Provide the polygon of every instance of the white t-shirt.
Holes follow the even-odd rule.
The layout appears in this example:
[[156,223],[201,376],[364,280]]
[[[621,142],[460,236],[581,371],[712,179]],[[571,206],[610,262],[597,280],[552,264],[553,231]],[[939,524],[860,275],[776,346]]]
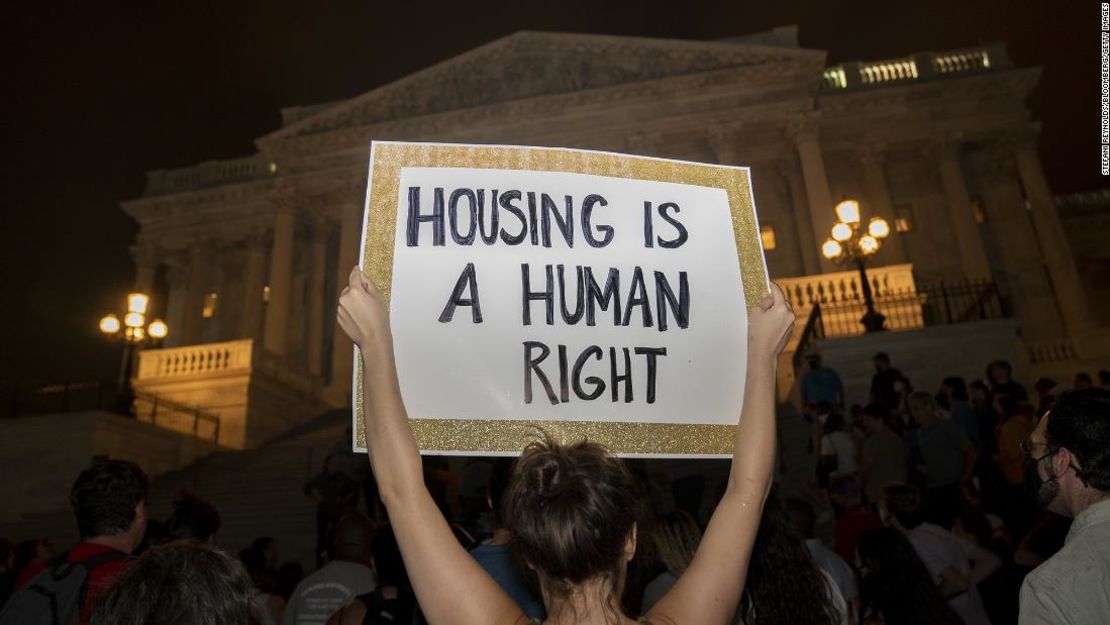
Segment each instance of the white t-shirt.
[[[972,565],[976,552],[975,545],[934,524],[924,523],[907,532],[907,536],[932,577],[935,584],[940,585],[942,571],[950,566],[970,580]],[[976,586],[973,582],[971,588],[966,592],[950,599],[949,604],[963,620],[966,625],[991,625]]]
[[850,434],[842,430],[838,430],[822,436],[820,454],[824,456],[837,455],[837,468],[832,475],[852,473],[857,472],[856,449],[855,444]]
[[302,580],[290,598],[283,616],[282,625],[325,625],[330,616],[337,610],[348,603],[356,596],[370,592],[377,587],[372,569],[362,564],[343,561],[332,561],[314,573]]

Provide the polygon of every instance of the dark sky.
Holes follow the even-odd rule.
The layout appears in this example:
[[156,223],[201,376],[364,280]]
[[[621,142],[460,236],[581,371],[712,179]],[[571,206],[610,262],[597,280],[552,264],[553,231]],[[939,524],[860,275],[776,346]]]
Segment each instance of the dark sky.
[[570,0],[550,1],[384,2],[341,0],[311,3],[286,0],[192,0],[188,2],[23,2],[6,6],[0,24],[3,65],[3,173],[0,288],[0,385],[114,378],[120,352],[106,344],[95,329],[100,315],[120,309],[134,273],[127,251],[137,228],[117,204],[142,192],[145,171],[250,154],[253,139],[279,125],[279,107],[351,97],[496,38],[523,29],[705,40],[763,31],[778,25],[798,23],[802,46],[828,50],[830,62],[887,58],[919,51],[958,48],[994,40],[1008,41],[1010,57],[1020,66],[1042,65],[1045,76],[1028,106],[1043,123],[1041,154],[1051,184],[1058,193],[1110,186],[1097,172],[1098,3],[1089,1],[969,0],[831,2],[824,0],[707,2]]

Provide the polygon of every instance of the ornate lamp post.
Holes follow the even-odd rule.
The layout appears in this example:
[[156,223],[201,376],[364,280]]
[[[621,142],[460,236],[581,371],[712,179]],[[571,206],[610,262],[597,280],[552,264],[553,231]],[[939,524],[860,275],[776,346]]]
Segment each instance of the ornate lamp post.
[[150,299],[148,295],[141,293],[130,293],[127,297],[127,311],[123,316],[123,320],[113,314],[105,315],[99,322],[99,330],[113,340],[123,340],[125,349],[122,361],[117,385],[118,409],[125,414],[131,414],[133,391],[130,383],[135,350],[147,346],[156,346],[168,335],[168,326],[161,319],[155,319],[147,323],[146,315]]
[[861,228],[860,206],[857,200],[845,199],[835,206],[835,210],[839,220],[831,228],[831,237],[824,242],[821,248],[822,255],[829,260],[842,265],[853,265],[859,270],[862,292],[865,300],[866,312],[860,320],[867,332],[875,332],[884,330],[885,316],[875,310],[871,288],[867,277],[866,266],[868,258],[878,252],[884,239],[890,234],[890,224],[881,217],[872,217],[869,221],[866,229]]

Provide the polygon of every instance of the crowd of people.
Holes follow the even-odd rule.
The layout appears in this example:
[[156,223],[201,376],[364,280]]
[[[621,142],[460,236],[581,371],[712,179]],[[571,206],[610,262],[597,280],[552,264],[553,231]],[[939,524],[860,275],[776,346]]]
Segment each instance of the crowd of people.
[[[139,467],[125,460],[100,460],[77,476],[69,496],[82,542],[59,555],[45,539],[0,544],[0,623],[167,623],[319,625],[457,623],[608,623],[675,624],[956,625],[1110,622],[1110,391],[1079,375],[1072,389],[1039,379],[1030,396],[1004,361],[991,364],[981,382],[948,377],[935,393],[919,392],[885,354],[877,354],[869,404],[847,407],[840,378],[813,353],[799,386],[812,424],[813,472],[807,484],[772,484],[774,447],[773,362],[794,317],[778,294],[753,311],[746,400],[733,460],[718,466],[679,461],[618,460],[590,441],[537,440],[516,459],[472,457],[456,476],[442,459],[418,457],[408,429],[395,427],[405,416],[387,360],[365,364],[372,467],[350,462],[350,450],[333,452],[304,491],[317,502],[316,569],[306,575],[298,563],[280,563],[277,541],[264,535],[236,552],[219,543],[220,515],[210,503],[183,491],[163,523],[147,517],[148,479]],[[382,341],[380,313],[369,309],[370,327],[351,329],[351,316],[339,320],[367,355],[369,341]],[[358,306],[373,305],[374,290],[352,275],[352,288],[362,288]],[[721,488],[712,488],[705,469],[725,473]]]

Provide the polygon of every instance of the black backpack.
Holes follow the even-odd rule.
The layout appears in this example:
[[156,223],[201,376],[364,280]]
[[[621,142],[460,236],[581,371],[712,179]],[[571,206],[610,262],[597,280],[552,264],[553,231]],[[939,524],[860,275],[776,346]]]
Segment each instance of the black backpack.
[[88,574],[93,570],[107,563],[127,557],[124,553],[113,550],[92,556],[80,562],[69,563],[67,553],[52,561],[50,566],[13,594],[0,613],[0,625],[78,625],[80,618],[80,613],[85,601]]

